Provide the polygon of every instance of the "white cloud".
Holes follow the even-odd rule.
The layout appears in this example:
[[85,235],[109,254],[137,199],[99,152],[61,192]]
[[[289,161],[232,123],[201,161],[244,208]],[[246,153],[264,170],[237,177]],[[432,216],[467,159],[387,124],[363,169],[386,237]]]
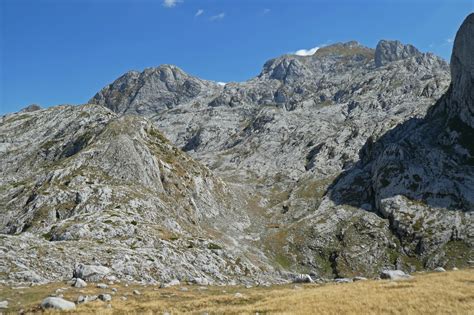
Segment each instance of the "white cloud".
[[197,17],[203,14],[204,12],[204,10],[202,9],[201,9],[197,10],[197,12],[195,13],[195,17]]
[[450,38],[446,39],[446,42],[449,43],[453,43],[454,41],[454,39],[453,38]]
[[183,2],[183,0],[163,0],[163,6],[169,8],[175,7],[177,4]]
[[210,20],[213,21],[220,20],[224,19],[225,15],[225,12],[222,12],[218,14],[210,17]]
[[267,8],[266,7],[263,11],[264,16],[265,15],[269,13],[270,13],[271,10]]
[[305,49],[298,50],[293,54],[300,56],[310,56],[314,54],[320,47],[313,47],[315,48],[307,49],[309,50]]

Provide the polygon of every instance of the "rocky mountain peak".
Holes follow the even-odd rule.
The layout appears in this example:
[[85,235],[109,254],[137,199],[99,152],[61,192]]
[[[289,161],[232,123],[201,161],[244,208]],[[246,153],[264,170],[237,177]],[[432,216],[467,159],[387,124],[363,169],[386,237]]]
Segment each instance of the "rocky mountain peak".
[[213,94],[215,90],[219,90],[222,88],[213,82],[202,80],[186,73],[178,67],[173,65],[165,64],[158,67],[146,68],[142,72],[134,71],[128,72],[115,81],[104,88],[88,102],[105,106],[118,113],[130,113],[147,114],[173,108],[194,98],[201,95]]
[[331,45],[325,46],[321,48],[314,54],[314,58],[319,58],[328,56],[337,57],[342,57],[362,55],[368,58],[373,58],[374,51],[370,48],[366,47],[362,45],[356,41],[351,41],[347,42],[341,43],[336,43]]
[[41,110],[41,106],[37,104],[31,104],[21,110],[21,112],[31,112],[39,110]]
[[404,45],[399,40],[394,41],[388,40],[380,40],[376,47],[375,54],[375,63],[378,68],[394,61],[406,59],[411,57],[423,55],[417,48],[410,44]]
[[458,115],[461,120],[472,128],[474,128],[474,53],[474,13],[468,16],[463,23],[457,33],[455,38],[451,62],[452,89],[450,110],[451,114]]

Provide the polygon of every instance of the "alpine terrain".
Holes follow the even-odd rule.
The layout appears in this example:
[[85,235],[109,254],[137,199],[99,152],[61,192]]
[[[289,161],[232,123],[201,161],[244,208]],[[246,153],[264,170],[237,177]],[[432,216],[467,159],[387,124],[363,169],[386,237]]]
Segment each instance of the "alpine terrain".
[[0,283],[34,282],[39,283],[75,278],[93,281],[118,279],[170,285],[184,281],[200,284],[263,284],[380,275],[381,271],[397,269],[410,272],[441,267],[463,267],[474,261],[474,13],[468,16],[456,35],[450,64],[436,56],[399,41],[381,40],[373,50],[354,41],[322,47],[310,56],[286,55],[267,61],[259,75],[245,82],[220,83],[199,79],[172,65],[128,72],[94,95],[86,106],[63,105],[45,109],[34,106],[0,118]]

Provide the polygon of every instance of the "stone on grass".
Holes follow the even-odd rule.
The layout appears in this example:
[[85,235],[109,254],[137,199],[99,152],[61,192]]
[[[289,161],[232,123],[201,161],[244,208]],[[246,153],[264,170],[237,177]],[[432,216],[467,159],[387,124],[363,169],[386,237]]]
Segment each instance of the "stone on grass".
[[399,280],[404,280],[412,278],[413,277],[400,270],[383,270],[380,276],[382,279]]
[[101,300],[105,302],[108,302],[112,300],[112,298],[110,294],[101,294],[97,297]]
[[49,309],[49,308],[61,310],[70,310],[75,309],[75,303],[66,300],[58,297],[49,297],[47,298],[46,298],[42,301],[41,306],[44,309]]
[[87,286],[87,284],[84,280],[80,278],[76,278],[74,281],[73,285],[72,286],[76,288],[83,288]]
[[0,309],[4,309],[8,308],[8,301],[6,300],[4,301],[0,301]]
[[446,270],[442,267],[438,267],[434,269],[434,272],[446,272]]
[[333,281],[336,283],[349,283],[353,282],[353,280],[349,278],[337,278]]
[[312,283],[314,282],[310,275],[306,274],[299,274],[295,276],[293,280],[294,283]]

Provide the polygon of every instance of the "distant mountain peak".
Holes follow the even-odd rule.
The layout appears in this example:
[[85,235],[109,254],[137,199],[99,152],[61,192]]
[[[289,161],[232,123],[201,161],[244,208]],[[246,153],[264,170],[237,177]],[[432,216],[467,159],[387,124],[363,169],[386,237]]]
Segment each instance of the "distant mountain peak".
[[392,62],[416,56],[421,56],[422,54],[417,48],[412,45],[408,44],[403,44],[397,40],[381,40],[377,45],[375,51],[375,61],[376,67],[380,67]]

